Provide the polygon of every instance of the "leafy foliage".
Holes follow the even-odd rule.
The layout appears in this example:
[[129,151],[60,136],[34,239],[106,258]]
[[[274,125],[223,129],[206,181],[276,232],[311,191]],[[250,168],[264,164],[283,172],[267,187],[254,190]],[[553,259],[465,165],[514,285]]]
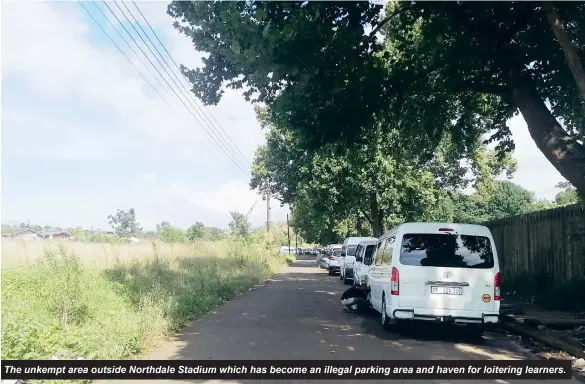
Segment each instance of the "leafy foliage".
[[135,211],[132,207],[128,212],[118,209],[115,215],[108,215],[109,222],[112,227],[117,235],[121,237],[139,236],[142,231],[142,229],[136,219]]
[[[514,149],[506,121],[520,110],[537,145],[550,162],[579,190],[585,191],[585,149],[583,145],[584,106],[560,44],[551,30],[540,3],[532,2],[392,2],[387,5],[385,18],[379,19],[381,6],[365,2],[186,2],[172,1],[168,13],[179,20],[174,26],[192,39],[195,49],[209,54],[201,68],[195,70],[183,69],[193,85],[193,91],[206,103],[217,103],[223,94],[222,86],[246,89],[245,94],[250,100],[269,104],[267,115],[272,122],[295,134],[298,147],[309,152],[333,142],[361,145],[380,124],[387,130],[397,129],[405,138],[414,156],[429,159],[447,134],[462,156],[470,156],[477,148],[478,141],[488,135],[497,142],[500,153]],[[579,54],[584,52],[583,30],[585,9],[582,3],[556,3],[558,13]],[[369,25],[384,36],[363,33]],[[551,104],[550,112],[544,100]]]
[[169,227],[171,226],[169,222],[168,221],[164,221],[159,224],[156,225],[156,232],[159,233],[165,228]]
[[251,225],[248,219],[244,214],[234,211],[229,213],[232,217],[232,221],[228,224],[231,230],[233,235],[237,237],[248,237],[251,232]]
[[185,243],[189,240],[187,232],[183,230],[169,225],[164,227],[161,231],[159,235],[160,240],[167,243]]
[[[381,235],[384,229],[403,221],[432,220],[451,221],[454,214],[454,207],[449,194],[467,185],[471,180],[466,177],[467,169],[460,162],[460,156],[447,135],[431,159],[413,157],[408,148],[403,145],[400,133],[396,130],[389,131],[379,126],[376,131],[372,130],[368,141],[350,146],[339,143],[330,143],[310,153],[303,150],[296,134],[267,120],[263,109],[256,109],[260,119],[268,130],[266,145],[257,150],[250,186],[255,189],[269,191],[284,203],[293,204],[292,224],[307,240],[322,243],[333,242],[350,234],[363,235]],[[482,145],[478,144],[471,160],[476,184],[488,193],[493,179],[504,171],[511,175],[516,165],[510,156],[498,157]]]
[[187,236],[190,241],[193,241],[198,240],[203,238],[205,234],[205,226],[204,224],[200,222],[196,222],[195,224],[190,227],[187,231]]
[[579,203],[579,195],[576,189],[570,183],[566,182],[561,182],[555,187],[562,189],[555,197],[555,203],[560,206],[575,204]]

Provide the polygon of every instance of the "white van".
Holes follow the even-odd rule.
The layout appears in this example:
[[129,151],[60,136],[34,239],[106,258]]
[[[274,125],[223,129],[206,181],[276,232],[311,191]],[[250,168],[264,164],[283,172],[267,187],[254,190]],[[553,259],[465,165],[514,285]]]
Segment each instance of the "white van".
[[374,240],[375,242],[378,238],[368,237],[349,237],[344,240],[342,248],[340,262],[340,280],[343,280],[344,285],[348,283],[348,279],[353,279],[353,265],[355,261],[355,256],[358,245],[361,241]]
[[369,292],[368,297],[373,308],[380,312],[383,326],[388,328],[402,320],[421,320],[466,325],[471,334],[478,337],[483,333],[485,324],[498,322],[500,306],[500,273],[497,253],[492,235],[488,228],[480,225],[436,223],[405,223],[384,234],[379,240],[374,255],[374,262],[370,269],[368,277]]
[[377,239],[375,240],[360,241],[356,250],[356,260],[353,267],[353,285],[357,287],[367,287],[367,278],[370,267],[373,261],[373,256],[375,248],[377,244]]

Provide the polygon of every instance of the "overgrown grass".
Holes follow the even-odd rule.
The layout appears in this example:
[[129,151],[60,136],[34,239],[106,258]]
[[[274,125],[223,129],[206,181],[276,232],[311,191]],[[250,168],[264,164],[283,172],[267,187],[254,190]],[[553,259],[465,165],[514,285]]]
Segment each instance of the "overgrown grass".
[[58,243],[2,241],[2,359],[46,359],[56,355],[62,358],[118,359],[128,357],[142,352],[181,328],[188,320],[199,316],[266,279],[289,261],[264,243],[245,244],[231,241],[185,245],[167,245],[156,242],[145,244],[102,244]]

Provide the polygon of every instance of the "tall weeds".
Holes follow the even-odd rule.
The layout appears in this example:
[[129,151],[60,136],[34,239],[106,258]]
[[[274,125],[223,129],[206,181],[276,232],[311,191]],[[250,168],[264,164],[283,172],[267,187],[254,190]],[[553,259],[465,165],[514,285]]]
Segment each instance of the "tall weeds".
[[137,354],[146,350],[183,326],[187,320],[198,317],[267,278],[287,263],[286,259],[261,242],[247,244],[227,242],[171,246],[156,242],[143,244],[100,244],[31,242],[24,247],[8,242],[3,243],[2,256],[2,359],[45,359],[55,355],[65,358],[118,359]]

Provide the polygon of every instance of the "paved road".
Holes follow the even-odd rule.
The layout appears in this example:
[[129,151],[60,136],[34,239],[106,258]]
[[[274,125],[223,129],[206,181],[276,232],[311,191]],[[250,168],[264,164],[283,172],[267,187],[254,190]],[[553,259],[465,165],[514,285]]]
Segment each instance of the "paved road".
[[[197,321],[176,338],[145,358],[152,359],[296,359],[300,360],[333,359],[420,359],[431,360],[454,359],[524,359],[529,358],[517,344],[500,334],[486,334],[481,341],[473,343],[447,335],[441,330],[431,329],[408,334],[393,333],[382,330],[378,317],[374,315],[358,315],[345,312],[340,305],[339,297],[347,287],[336,277],[329,277],[326,272],[317,268],[314,259],[298,261],[265,285],[237,298]],[[446,381],[424,381],[428,383],[446,383]],[[505,381],[492,381],[499,384]]]

